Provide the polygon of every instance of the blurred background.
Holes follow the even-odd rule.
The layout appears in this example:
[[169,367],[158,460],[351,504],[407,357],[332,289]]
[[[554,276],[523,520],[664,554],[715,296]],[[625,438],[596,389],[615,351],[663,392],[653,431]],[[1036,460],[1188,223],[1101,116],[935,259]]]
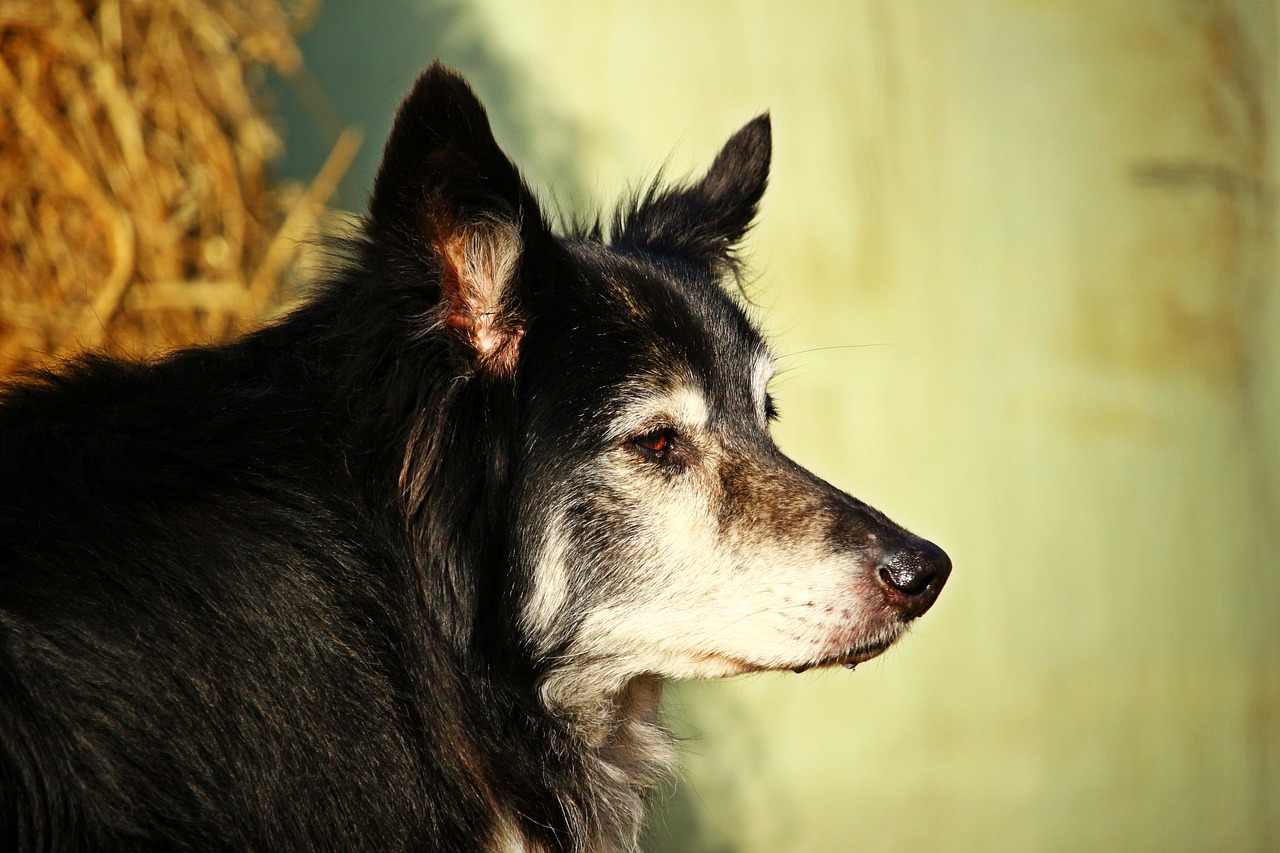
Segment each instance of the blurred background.
[[269,0],[138,3],[4,0],[0,27],[0,357],[7,368],[83,344],[137,352],[233,334],[297,299],[308,269],[307,242],[335,210],[361,211],[397,103],[426,62],[438,57],[465,72],[489,107],[498,137],[543,196],[567,215],[599,209],[662,168],[676,176],[704,168],[728,134],[763,109],[774,116],[774,178],[750,243],[754,301],[781,357],[779,444],[799,461],[950,551],[956,570],[938,604],[898,648],[859,669],[674,685],[668,714],[682,741],[684,779],[665,791],[646,844],[651,851],[1280,851],[1280,300],[1276,174],[1280,162],[1277,4],[1260,0],[971,0],[816,0],[812,3],[558,0],[338,0],[281,8]]

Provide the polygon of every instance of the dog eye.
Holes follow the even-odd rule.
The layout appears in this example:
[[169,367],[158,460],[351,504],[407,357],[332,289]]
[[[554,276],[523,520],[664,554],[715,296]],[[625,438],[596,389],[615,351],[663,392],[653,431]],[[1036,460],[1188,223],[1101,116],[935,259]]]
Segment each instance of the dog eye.
[[633,444],[646,454],[656,460],[665,460],[675,447],[676,437],[673,429],[662,427],[633,439]]

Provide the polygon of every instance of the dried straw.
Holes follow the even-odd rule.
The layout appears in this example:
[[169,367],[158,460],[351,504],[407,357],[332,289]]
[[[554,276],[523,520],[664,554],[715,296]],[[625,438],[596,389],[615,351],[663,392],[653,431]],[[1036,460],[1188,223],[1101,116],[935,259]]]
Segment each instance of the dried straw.
[[318,177],[307,190],[270,187],[265,166],[280,144],[254,95],[267,65],[289,75],[301,66],[292,32],[312,10],[310,0],[298,0],[286,9],[278,0],[5,0],[0,3],[0,374],[45,358],[91,347],[135,355],[190,343],[225,339],[276,307],[281,283],[360,142],[354,133],[344,134]]

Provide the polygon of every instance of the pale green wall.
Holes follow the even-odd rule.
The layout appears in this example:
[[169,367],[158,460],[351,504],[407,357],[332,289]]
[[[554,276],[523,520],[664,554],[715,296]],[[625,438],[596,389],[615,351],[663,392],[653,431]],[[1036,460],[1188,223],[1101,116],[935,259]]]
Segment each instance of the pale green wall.
[[[500,133],[540,187],[557,182],[566,208],[607,200],[666,161],[674,174],[705,164],[728,133],[763,108],[773,113],[777,164],[753,245],[759,299],[787,371],[775,387],[784,411],[779,442],[800,461],[948,548],[956,569],[937,607],[896,651],[857,670],[679,686],[669,706],[685,741],[685,776],[652,843],[660,850],[821,851],[1280,850],[1280,297],[1276,266],[1277,13],[1272,3],[989,0],[982,2],[525,2],[429,3],[331,4],[309,54],[326,87],[361,84],[376,92],[382,122],[419,65],[437,53],[472,75],[493,108]],[[338,21],[377,9],[390,21],[366,44]],[[362,50],[378,74],[360,71]]]

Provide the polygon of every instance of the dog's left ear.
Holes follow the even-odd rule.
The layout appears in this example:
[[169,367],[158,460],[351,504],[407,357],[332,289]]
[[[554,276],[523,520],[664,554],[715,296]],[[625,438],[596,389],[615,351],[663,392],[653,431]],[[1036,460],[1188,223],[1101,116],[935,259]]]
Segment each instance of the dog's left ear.
[[621,212],[615,222],[613,246],[624,249],[630,247],[677,258],[716,276],[739,271],[734,250],[754,222],[759,202],[767,185],[772,150],[770,117],[767,113],[751,121],[731,137],[716,157],[706,175],[694,184],[665,189],[655,184],[628,209]]
[[440,322],[454,333],[462,359],[478,370],[500,376],[513,374],[525,325],[518,308],[519,279],[528,255],[539,252],[550,234],[534,197],[493,137],[484,107],[462,77],[438,62],[426,69],[400,107],[375,183],[370,205],[369,228],[375,242],[395,246],[398,253],[409,253],[421,260],[429,284],[438,274]]

